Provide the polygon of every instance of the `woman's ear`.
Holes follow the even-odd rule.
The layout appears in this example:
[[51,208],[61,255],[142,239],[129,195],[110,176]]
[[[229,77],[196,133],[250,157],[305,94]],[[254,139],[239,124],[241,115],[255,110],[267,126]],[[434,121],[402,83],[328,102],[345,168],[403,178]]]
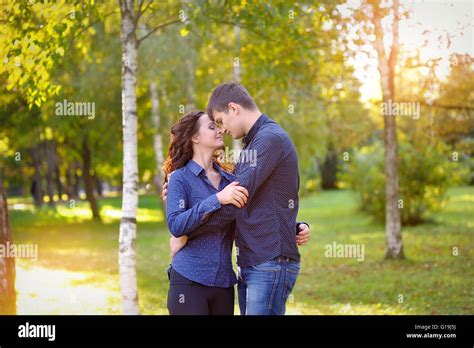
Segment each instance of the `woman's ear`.
[[198,140],[199,136],[196,134],[191,137],[191,141],[196,144],[200,143],[199,142],[199,138]]

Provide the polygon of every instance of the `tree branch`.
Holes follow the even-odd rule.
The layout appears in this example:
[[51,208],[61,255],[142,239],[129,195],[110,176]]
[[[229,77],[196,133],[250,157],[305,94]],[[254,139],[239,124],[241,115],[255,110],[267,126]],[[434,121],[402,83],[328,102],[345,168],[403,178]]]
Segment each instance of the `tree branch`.
[[137,24],[142,15],[146,12],[153,2],[153,0],[149,1],[145,7],[146,8],[143,8],[143,4],[144,0],[141,0],[140,3],[136,19]]
[[80,28],[71,38],[69,41],[69,46],[70,46],[73,40],[81,34],[81,33],[90,28],[101,21],[107,17],[112,14],[117,14],[121,12],[115,10],[105,14],[100,18],[90,23],[90,24],[85,27]]
[[249,27],[244,26],[240,23],[230,21],[226,20],[222,20],[211,16],[209,16],[210,19],[218,23],[223,24],[234,26],[238,26],[238,27],[246,30],[253,33],[258,35],[268,40],[273,42],[277,42],[278,41],[258,31],[253,30],[248,28]]
[[392,42],[392,46],[391,51],[389,57],[389,68],[393,70],[398,52],[399,40],[399,4],[398,0],[394,0],[393,5],[394,16]]
[[[400,103],[418,103],[423,106],[435,108],[440,108],[450,110],[461,110],[474,111],[474,106],[462,105],[456,105],[442,104],[434,103],[430,104],[425,101],[407,100],[402,99],[398,99],[393,101],[393,102]],[[376,101],[368,101],[374,105],[381,105],[379,104],[383,102],[383,100],[380,100]]]
[[180,23],[182,21],[179,19],[165,23],[161,24],[158,26],[152,29],[146,34],[144,36],[137,40],[138,44],[139,44],[144,40],[157,31],[165,27],[176,23]]

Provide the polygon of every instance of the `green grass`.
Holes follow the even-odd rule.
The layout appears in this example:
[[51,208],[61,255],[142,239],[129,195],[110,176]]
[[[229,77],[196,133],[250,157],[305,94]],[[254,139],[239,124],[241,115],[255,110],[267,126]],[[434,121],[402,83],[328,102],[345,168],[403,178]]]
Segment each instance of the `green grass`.
[[[299,219],[311,223],[312,237],[310,244],[301,249],[302,269],[286,312],[290,314],[474,314],[474,274],[473,270],[474,222],[474,187],[462,187],[449,190],[449,202],[443,211],[432,215],[433,223],[402,229],[406,259],[402,261],[384,261],[385,241],[384,227],[371,222],[370,218],[357,211],[355,196],[351,191],[322,192],[301,200]],[[17,259],[18,312],[28,314],[120,314],[120,295],[117,256],[120,210],[120,198],[106,198],[101,201],[104,223],[90,221],[90,214],[85,203],[80,201],[74,209],[64,204],[55,211],[46,209],[36,212],[22,199],[9,200],[15,243],[36,243],[39,248],[38,261]],[[157,196],[141,196],[138,214],[137,269],[140,307],[143,314],[166,314],[167,279],[164,271],[170,260],[168,245],[169,236]],[[341,244],[359,244],[365,247],[364,260],[360,262],[353,258],[325,258],[325,246],[334,242]],[[453,256],[453,247],[458,247],[459,255]]]

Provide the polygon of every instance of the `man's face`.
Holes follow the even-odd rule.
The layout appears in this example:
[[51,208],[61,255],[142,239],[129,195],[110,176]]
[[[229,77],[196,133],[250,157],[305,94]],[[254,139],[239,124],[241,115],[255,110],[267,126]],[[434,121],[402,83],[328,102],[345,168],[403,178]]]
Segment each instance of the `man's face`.
[[243,127],[241,123],[243,117],[239,117],[239,112],[236,108],[230,107],[228,112],[213,111],[213,117],[217,126],[221,127],[225,134],[229,134],[235,139],[240,139],[245,135],[243,131]]

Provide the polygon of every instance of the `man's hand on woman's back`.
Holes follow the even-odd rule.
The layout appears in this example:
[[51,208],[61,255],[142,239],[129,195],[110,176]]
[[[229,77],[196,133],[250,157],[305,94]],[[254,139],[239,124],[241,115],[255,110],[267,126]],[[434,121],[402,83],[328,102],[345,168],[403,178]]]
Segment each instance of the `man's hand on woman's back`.
[[296,241],[298,246],[303,246],[309,241],[310,237],[310,230],[309,226],[305,223],[301,223],[299,226],[299,231],[297,235],[296,236]]

